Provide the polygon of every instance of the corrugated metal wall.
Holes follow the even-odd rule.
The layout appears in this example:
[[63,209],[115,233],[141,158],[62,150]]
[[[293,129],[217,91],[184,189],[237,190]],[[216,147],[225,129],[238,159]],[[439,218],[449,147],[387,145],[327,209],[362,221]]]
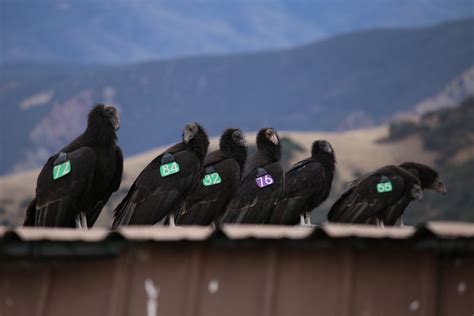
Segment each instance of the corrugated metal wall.
[[[297,316],[302,315],[389,316],[410,315],[441,316],[474,315],[474,273],[473,238],[435,237],[428,233],[422,238],[415,232],[410,239],[376,238],[350,235],[343,238],[311,233],[302,239],[282,238],[249,238],[252,232],[242,233],[242,238],[222,238],[218,234],[179,241],[161,237],[153,242],[149,238],[134,240],[107,237],[96,241],[65,240],[59,239],[46,241],[41,238],[27,241],[12,236],[1,242],[0,248],[4,249],[0,266],[0,316],[43,315],[147,315],[148,298],[145,283],[159,290],[157,316],[174,315],[214,315],[219,316],[282,315]],[[91,244],[105,250],[96,252],[84,249]],[[105,249],[116,249],[116,255],[102,255],[108,253]],[[27,252],[15,251],[28,244]]]

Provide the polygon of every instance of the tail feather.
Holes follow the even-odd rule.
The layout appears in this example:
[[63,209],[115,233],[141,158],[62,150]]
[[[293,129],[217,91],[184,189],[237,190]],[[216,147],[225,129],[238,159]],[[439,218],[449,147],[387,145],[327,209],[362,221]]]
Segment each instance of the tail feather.
[[24,221],[23,226],[29,227],[34,226],[35,226],[36,216],[36,199],[33,199],[28,206],[26,212],[26,217]]
[[36,226],[55,227],[68,227],[75,228],[75,217],[78,212],[76,205],[72,204],[73,199],[69,196],[57,200],[49,202],[44,205],[37,207],[36,211],[35,224]]
[[328,221],[333,222],[338,222],[342,221],[343,217],[347,216],[348,208],[356,199],[358,195],[354,194],[353,195],[353,191],[354,190],[350,189],[345,192],[339,198],[332,206],[327,216]]

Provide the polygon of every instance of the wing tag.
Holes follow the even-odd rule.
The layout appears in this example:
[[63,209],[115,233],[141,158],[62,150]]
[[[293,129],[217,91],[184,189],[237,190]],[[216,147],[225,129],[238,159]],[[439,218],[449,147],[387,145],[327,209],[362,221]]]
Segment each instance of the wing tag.
[[68,160],[60,164],[54,166],[53,171],[53,180],[59,179],[60,178],[70,173],[71,169],[71,165],[70,160]]
[[213,173],[207,174],[202,180],[202,184],[205,186],[210,186],[214,185],[219,184],[223,181],[222,180],[219,174],[220,173],[214,172]]
[[391,192],[393,189],[392,183],[386,178],[381,180],[383,181],[378,183],[377,184],[377,192],[380,193]]
[[160,173],[161,177],[166,177],[173,174],[178,173],[180,170],[179,164],[177,162],[174,161],[160,165]]
[[261,168],[258,168],[256,180],[256,183],[259,188],[263,188],[272,185],[274,182],[274,180],[271,175],[267,173],[265,169]]

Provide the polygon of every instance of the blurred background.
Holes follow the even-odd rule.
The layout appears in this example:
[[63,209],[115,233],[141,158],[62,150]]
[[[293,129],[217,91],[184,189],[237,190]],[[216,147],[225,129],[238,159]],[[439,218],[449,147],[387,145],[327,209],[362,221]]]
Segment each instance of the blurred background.
[[99,221],[98,225],[109,226],[111,213],[145,165],[167,145],[179,141],[182,128],[186,122],[197,121],[203,124],[211,136],[216,137],[227,127],[239,127],[245,131],[252,147],[258,128],[269,126],[276,128],[283,137],[284,162],[286,166],[308,156],[311,142],[322,137],[332,142],[338,163],[333,192],[321,209],[312,213],[316,222],[323,221],[328,208],[340,193],[346,181],[383,165],[411,161],[427,163],[437,168],[448,188],[446,197],[428,191],[422,203],[412,203],[406,213],[406,224],[438,219],[474,221],[474,124],[474,33],[474,2],[470,0],[362,0],[358,1],[288,0],[119,1],[115,0],[0,0],[0,225],[18,225],[22,223],[25,209],[34,194],[36,176],[47,159],[84,130],[88,110],[96,103],[114,103],[121,111],[119,142],[127,158],[122,188],[110,200]]

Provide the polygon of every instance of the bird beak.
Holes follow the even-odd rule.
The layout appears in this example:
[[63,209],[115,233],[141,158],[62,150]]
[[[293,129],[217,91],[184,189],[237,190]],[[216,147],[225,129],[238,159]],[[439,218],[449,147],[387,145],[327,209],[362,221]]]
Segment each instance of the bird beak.
[[118,110],[113,106],[107,106],[106,105],[105,110],[107,113],[112,115],[112,120],[111,120],[113,127],[115,131],[119,130],[120,126],[120,119]]
[[189,142],[192,138],[192,134],[190,130],[189,129],[185,129],[184,134],[184,135],[183,139],[186,144],[189,143]]
[[432,186],[431,188],[435,191],[444,195],[445,195],[447,191],[446,187],[441,180],[437,180]]
[[325,144],[325,151],[329,153],[332,153],[332,149],[330,145],[329,144]]
[[278,138],[275,133],[273,133],[270,138],[270,141],[276,145],[278,145]]

